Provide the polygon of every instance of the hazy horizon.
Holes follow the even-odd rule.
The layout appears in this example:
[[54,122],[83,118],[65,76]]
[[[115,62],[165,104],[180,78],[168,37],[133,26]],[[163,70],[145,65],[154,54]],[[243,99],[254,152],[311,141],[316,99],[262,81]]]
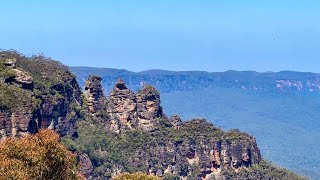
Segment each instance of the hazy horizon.
[[242,72],[249,72],[266,73],[271,73],[288,72],[308,73],[312,73],[319,74],[320,72],[304,71],[290,70],[283,69],[285,70],[273,71],[262,71],[250,70],[246,70],[230,69],[222,71],[215,71],[197,70],[198,69],[190,70],[179,70],[161,69],[148,69],[139,71],[129,70],[131,69],[120,68],[104,67],[86,66],[69,66],[67,67],[74,68],[90,68],[107,69],[125,70],[132,72],[137,73],[148,71],[162,71],[179,72],[187,72],[191,71],[194,72],[206,72],[210,73],[221,72],[235,71]]
[[69,66],[83,66],[106,67],[132,70],[136,72],[151,69],[165,69],[178,71],[195,70],[214,72],[226,71],[231,69],[238,70],[252,70],[260,72],[288,70],[306,72],[319,72],[320,63],[319,59],[320,55],[320,25],[318,21],[320,17],[320,2],[311,0],[299,1],[264,1],[241,1],[229,0],[221,2],[205,0],[195,1],[170,0],[154,1],[141,0],[133,1],[126,0],[112,1],[86,1],[80,0],[76,2],[58,0],[53,3],[42,1],[29,0],[31,1],[5,1],[0,3],[2,9],[0,16],[3,17],[0,32],[1,43],[0,48],[5,49],[15,49],[25,54],[42,53]]

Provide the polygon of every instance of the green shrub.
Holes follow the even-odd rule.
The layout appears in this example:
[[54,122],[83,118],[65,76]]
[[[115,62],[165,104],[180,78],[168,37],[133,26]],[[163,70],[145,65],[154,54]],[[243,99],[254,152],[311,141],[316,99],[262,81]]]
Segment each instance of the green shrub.
[[134,173],[132,174],[127,173],[120,175],[112,179],[115,180],[161,180],[162,178],[150,175],[149,175],[142,173]]
[[0,108],[5,109],[16,109],[22,106],[27,104],[31,104],[32,99],[31,96],[31,92],[18,87],[18,86],[3,84],[4,83],[0,83]]
[[259,164],[255,165],[249,169],[244,169],[239,172],[236,173],[235,171],[231,170],[224,170],[222,173],[225,177],[227,180],[238,179],[261,179],[282,180],[306,180],[306,178],[300,176],[285,169],[277,167],[266,161],[261,161]]

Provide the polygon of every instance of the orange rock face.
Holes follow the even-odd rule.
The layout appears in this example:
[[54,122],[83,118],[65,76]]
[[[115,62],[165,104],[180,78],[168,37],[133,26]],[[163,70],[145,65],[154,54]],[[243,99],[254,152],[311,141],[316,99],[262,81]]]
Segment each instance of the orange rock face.
[[152,130],[156,122],[156,119],[163,116],[162,109],[160,105],[160,95],[158,91],[154,88],[150,86],[146,86],[136,94],[134,92],[127,88],[123,80],[118,80],[114,88],[110,94],[108,100],[108,112],[113,119],[118,119],[121,124],[123,128],[134,129],[141,129],[147,131]]

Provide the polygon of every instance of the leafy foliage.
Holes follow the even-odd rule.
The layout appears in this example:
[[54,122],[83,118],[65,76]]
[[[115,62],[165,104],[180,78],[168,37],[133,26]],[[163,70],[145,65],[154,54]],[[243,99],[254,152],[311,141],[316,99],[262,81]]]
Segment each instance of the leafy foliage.
[[15,76],[15,73],[11,70],[13,69],[7,68],[6,68],[4,64],[4,60],[0,59],[0,78],[4,78],[5,79],[10,78]]
[[0,178],[5,179],[63,179],[67,180],[72,179],[82,179],[82,177],[77,174],[78,168],[77,160],[73,154],[66,149],[63,145],[58,142],[59,138],[59,135],[53,131],[49,130],[41,130],[38,134],[24,137],[19,139],[17,138],[9,138],[0,143]]
[[31,92],[23,89],[16,86],[9,85],[0,83],[0,108],[3,109],[14,109],[19,107],[23,105],[30,104],[32,100],[31,97]]
[[161,180],[162,178],[155,176],[149,175],[142,173],[134,173],[130,174],[128,173],[124,173],[126,174],[122,174],[112,179],[115,180]]
[[244,169],[237,173],[236,173],[231,170],[222,172],[223,175],[225,176],[226,180],[230,180],[251,179],[259,179],[280,180],[305,180],[306,178],[297,175],[285,169],[277,167],[266,161],[263,161],[259,163],[261,164],[255,165],[249,169]]
[[70,79],[70,77],[75,77],[70,73],[68,68],[57,61],[55,61],[41,54],[37,55],[33,55],[29,57],[23,55],[16,51],[12,50],[7,50],[9,51],[0,51],[2,58],[7,59],[16,59],[17,67],[22,69],[30,73],[34,80],[36,85],[49,87],[63,82],[66,80]]
[[[9,59],[15,59],[17,68],[18,68],[32,76],[34,85],[34,89],[33,91],[35,95],[38,99],[43,99],[47,97],[50,99],[56,99],[53,102],[58,99],[64,97],[61,95],[71,87],[75,80],[75,75],[71,74],[68,68],[60,63],[42,55],[35,55],[28,57],[21,54],[13,50],[8,51],[0,51],[1,58],[5,59],[0,61],[3,63],[0,63],[0,77],[7,79],[10,76],[14,76],[14,73],[10,72],[12,68],[5,68],[3,64],[4,60]],[[1,76],[4,72],[6,74],[7,78],[2,76]]]

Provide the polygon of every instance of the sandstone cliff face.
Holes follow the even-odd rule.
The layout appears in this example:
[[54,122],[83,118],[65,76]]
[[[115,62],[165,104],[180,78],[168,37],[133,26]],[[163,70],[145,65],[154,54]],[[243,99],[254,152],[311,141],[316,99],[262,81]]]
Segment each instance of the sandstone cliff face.
[[[21,107],[17,110],[12,112],[11,110],[6,109],[2,109],[0,112],[0,140],[3,138],[13,136],[22,136],[26,134],[28,132],[34,132],[37,130],[33,129],[31,120],[33,115],[32,112],[32,108],[31,104],[26,104]],[[31,97],[30,95],[30,99],[31,101]]]
[[136,101],[134,92],[133,92],[127,88],[124,82],[120,78],[113,89],[110,94],[108,100],[108,114],[109,112],[111,118],[119,121],[123,128],[133,129],[137,127],[137,103]]
[[101,77],[94,76],[90,76],[85,84],[85,92],[88,104],[88,109],[89,113],[93,114],[98,111],[107,111],[110,118],[105,122],[111,131],[120,133],[120,131],[134,129],[139,129],[144,131],[148,131],[153,130],[156,126],[157,122],[157,118],[163,117],[162,107],[160,105],[160,94],[154,87],[150,86],[146,86],[142,89],[136,94],[128,88],[123,80],[119,79],[115,85],[108,98],[105,97],[102,92]]
[[[60,70],[60,64],[49,60],[29,59],[14,52],[5,52],[1,54],[0,63],[0,86],[2,91],[0,96],[2,96],[1,102],[2,106],[0,112],[0,139],[10,136],[22,136],[29,133],[36,133],[39,128],[43,128],[54,129],[62,135],[74,133],[75,129],[74,124],[77,118],[77,114],[74,108],[81,105],[82,101],[81,96],[81,90],[75,78],[70,72]],[[61,73],[65,73],[61,75],[61,79],[54,77],[55,73]],[[52,77],[47,77],[49,70],[53,71]],[[52,68],[56,68],[60,71],[56,71]]]
[[[257,164],[262,160],[259,148],[254,137],[245,134],[240,138],[231,139],[225,138],[221,139],[214,137],[206,136],[206,132],[198,132],[199,134],[195,137],[184,137],[177,141],[167,139],[156,145],[142,147],[138,149],[130,159],[129,163],[133,166],[146,166],[146,171],[151,174],[163,177],[169,174],[184,179],[223,179],[221,172],[225,170],[233,170],[238,171],[242,169],[249,168],[253,165]],[[204,120],[197,120],[189,121],[181,125],[179,130],[181,133],[185,133],[190,130],[190,127],[204,128],[204,130],[219,131]],[[146,164],[138,164],[144,162]]]
[[79,108],[82,103],[81,90],[75,79],[71,78],[64,82],[51,87],[51,91],[52,90],[56,91],[54,96],[44,96],[41,103],[38,108],[34,110],[34,119],[36,122],[38,128],[45,128],[52,129],[56,131],[63,136],[67,134],[71,134],[72,135],[75,131],[75,122],[79,118],[77,113],[75,109],[78,105]]
[[160,93],[153,87],[149,85],[145,85],[142,90],[138,91],[137,95],[136,96],[137,105],[138,123],[138,127],[142,129],[142,130],[149,131],[154,129],[157,124],[157,118],[161,118],[163,115],[162,107],[160,105]]
[[101,83],[102,78],[97,76],[89,76],[88,80],[85,83],[85,94],[87,101],[88,109],[89,113],[93,114],[99,111],[99,110],[103,109],[104,103],[104,96]]

